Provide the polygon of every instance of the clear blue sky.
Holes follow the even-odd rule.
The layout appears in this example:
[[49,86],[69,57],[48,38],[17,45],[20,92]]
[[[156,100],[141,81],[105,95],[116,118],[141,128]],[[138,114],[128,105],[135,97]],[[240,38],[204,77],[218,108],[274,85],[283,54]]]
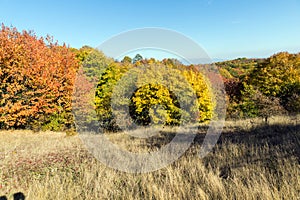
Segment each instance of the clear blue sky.
[[38,36],[51,35],[60,42],[65,42],[71,46],[78,48],[84,45],[97,46],[114,35],[127,30],[146,27],[160,27],[175,30],[191,38],[201,45],[212,58],[228,59],[240,57],[266,57],[280,51],[300,52],[300,0],[193,0],[182,1],[170,0],[132,0],[76,1],[62,1],[0,0],[0,21],[8,26],[12,25],[19,29],[34,30]]

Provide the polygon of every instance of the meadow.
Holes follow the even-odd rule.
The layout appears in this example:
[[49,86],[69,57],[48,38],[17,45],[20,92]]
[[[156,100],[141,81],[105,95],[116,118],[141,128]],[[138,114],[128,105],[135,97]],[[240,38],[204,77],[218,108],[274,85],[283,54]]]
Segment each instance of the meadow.
[[[14,193],[21,192],[29,199],[39,200],[44,199],[159,199],[291,199],[300,200],[300,115],[291,117],[272,117],[267,125],[260,118],[249,120],[227,121],[222,134],[212,152],[202,159],[197,156],[206,131],[206,127],[200,127],[196,139],[187,152],[179,159],[169,166],[153,172],[136,174],[121,172],[107,167],[96,160],[87,150],[78,136],[68,136],[63,132],[40,132],[36,133],[29,130],[0,131],[0,196],[5,195],[10,199]],[[165,131],[154,137],[147,139],[133,139],[121,133],[107,133],[114,142],[131,151],[137,151],[141,149],[155,150],[170,140],[175,135],[170,131]]]
[[[149,1],[129,2],[104,2],[48,3],[2,1],[0,36],[0,200],[33,200],[152,199],[201,199],[213,200],[234,199],[275,199],[300,200],[300,50],[299,36],[300,2],[236,2],[207,0],[174,3]],[[216,139],[212,136],[207,140],[208,123],[214,119],[228,119],[217,143],[205,157],[199,157],[204,142]],[[128,157],[124,154],[110,149],[103,135],[78,135],[79,132],[96,132],[100,130],[119,148],[130,152],[135,156]],[[101,163],[86,147],[83,137],[87,139],[91,150],[98,149],[109,163]],[[188,146],[178,159],[166,166],[159,166],[168,162],[188,140]],[[119,169],[135,170],[139,173],[128,173],[111,168],[109,164],[118,164]],[[133,153],[154,153],[146,158]],[[149,135],[155,132],[159,134],[143,139],[143,134]],[[196,133],[194,140],[189,139],[195,129]],[[150,172],[146,170],[157,166],[157,170]],[[162,149],[166,150],[163,155],[157,152]],[[119,131],[124,127],[128,127],[128,131]]]

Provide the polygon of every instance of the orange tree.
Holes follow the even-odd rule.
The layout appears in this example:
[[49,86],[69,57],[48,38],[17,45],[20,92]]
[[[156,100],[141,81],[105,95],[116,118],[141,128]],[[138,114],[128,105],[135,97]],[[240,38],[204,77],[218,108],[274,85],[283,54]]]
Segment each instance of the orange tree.
[[0,32],[0,124],[0,128],[38,128],[42,127],[46,129],[59,130],[70,127],[72,123],[71,106],[71,100],[75,74],[79,64],[74,54],[66,45],[61,46],[54,42],[52,38],[48,36],[46,39],[37,37],[34,33],[25,31],[19,33],[16,28],[10,28],[3,25]]

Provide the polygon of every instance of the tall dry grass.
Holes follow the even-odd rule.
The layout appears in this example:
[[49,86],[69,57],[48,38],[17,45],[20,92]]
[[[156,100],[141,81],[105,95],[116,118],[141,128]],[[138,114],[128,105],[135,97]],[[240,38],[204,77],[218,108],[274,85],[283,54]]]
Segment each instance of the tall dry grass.
[[[218,143],[210,154],[201,160],[198,156],[199,149],[205,133],[205,127],[200,128],[194,143],[188,151],[178,160],[169,166],[154,172],[142,174],[130,174],[111,169],[100,163],[87,151],[78,136],[66,137],[64,133],[54,133],[50,132],[36,133],[29,131],[6,131],[0,132],[0,195],[7,195],[10,199],[15,192],[23,192],[27,199],[33,200],[46,199],[299,199],[300,195],[300,127],[290,118],[278,118],[266,125],[259,120],[255,123],[248,121],[228,122]],[[166,130],[159,135],[150,139],[133,139],[122,134],[112,134],[108,136],[118,144],[133,151],[146,148],[155,149],[169,141],[174,135],[171,130]]]

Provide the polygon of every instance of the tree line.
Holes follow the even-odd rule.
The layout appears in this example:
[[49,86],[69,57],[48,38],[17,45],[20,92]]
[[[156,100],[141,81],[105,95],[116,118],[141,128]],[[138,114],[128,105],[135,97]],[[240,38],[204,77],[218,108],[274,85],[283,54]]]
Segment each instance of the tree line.
[[[77,91],[81,97],[75,106],[84,112],[87,105],[94,106],[97,114],[97,120],[92,117],[85,123],[100,122],[101,126],[107,129],[117,130],[116,120],[111,107],[113,95],[119,95],[120,98],[116,106],[128,106],[131,119],[139,125],[159,124],[174,125],[180,124],[182,117],[196,123],[209,121],[213,115],[213,110],[216,102],[212,96],[211,88],[204,74],[197,70],[202,65],[184,65],[176,59],[166,59],[159,61],[155,59],[144,59],[141,55],[131,58],[126,56],[123,60],[117,61],[104,55],[101,51],[87,46],[77,49],[55,43],[52,37],[37,37],[32,31],[24,31],[20,32],[15,28],[2,25],[0,35],[0,129],[26,129],[64,131],[74,129],[74,118],[72,112],[72,97]],[[227,118],[233,118],[264,117],[266,121],[269,116],[277,114],[298,114],[300,109],[300,54],[293,54],[282,52],[265,59],[252,59],[240,58],[235,60],[216,63],[224,81],[227,100]],[[126,95],[126,88],[136,88],[130,96]],[[82,84],[77,85],[76,91],[74,91],[75,80]],[[182,102],[190,107],[183,109]],[[96,88],[95,93],[90,93],[91,88]],[[124,87],[117,87],[121,80]],[[144,70],[144,75],[139,71],[142,66]],[[184,92],[181,99],[177,95]],[[193,94],[196,100],[191,101]]]

